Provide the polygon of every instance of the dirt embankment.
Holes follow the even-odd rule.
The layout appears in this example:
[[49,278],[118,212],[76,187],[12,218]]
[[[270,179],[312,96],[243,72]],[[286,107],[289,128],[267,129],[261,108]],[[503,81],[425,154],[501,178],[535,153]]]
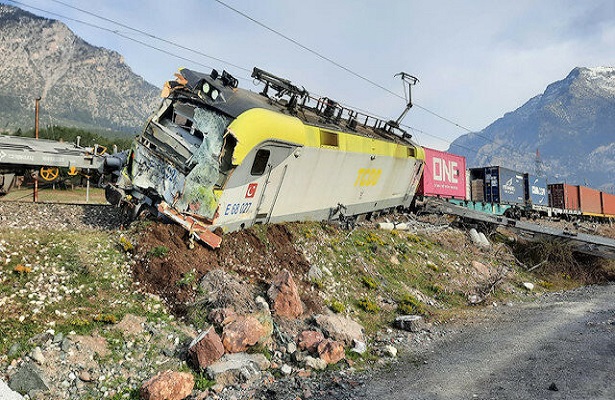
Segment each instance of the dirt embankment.
[[291,270],[299,287],[303,302],[311,313],[321,310],[324,305],[317,296],[311,296],[310,283],[305,280],[310,264],[300,250],[296,247],[293,235],[285,225],[273,225],[263,229],[253,229],[225,235],[221,246],[216,252],[198,244],[191,249],[187,241],[187,232],[180,226],[157,223],[152,223],[138,233],[136,255],[138,261],[133,270],[135,279],[145,285],[147,289],[164,298],[175,313],[181,316],[185,313],[186,305],[195,300],[198,290],[194,285],[181,283],[199,282],[207,272],[217,269],[234,272],[248,283],[260,286],[266,291],[274,276],[284,269]]

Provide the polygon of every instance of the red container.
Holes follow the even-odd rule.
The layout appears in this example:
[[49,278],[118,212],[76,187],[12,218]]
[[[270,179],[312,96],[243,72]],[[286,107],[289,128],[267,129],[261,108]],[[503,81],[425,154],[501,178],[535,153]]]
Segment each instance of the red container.
[[602,205],[603,213],[607,215],[614,216],[615,216],[615,195],[602,192],[601,191],[602,201]]
[[425,166],[418,190],[418,194],[428,197],[434,197],[466,199],[466,188],[465,157],[452,154],[424,147],[425,153]]
[[579,193],[579,188],[580,187],[563,183],[556,184],[548,184],[549,202],[550,207],[561,209],[578,211],[580,210]]
[[579,190],[580,206],[582,213],[598,214],[602,214],[602,206],[600,192],[601,191],[583,186],[579,186]]

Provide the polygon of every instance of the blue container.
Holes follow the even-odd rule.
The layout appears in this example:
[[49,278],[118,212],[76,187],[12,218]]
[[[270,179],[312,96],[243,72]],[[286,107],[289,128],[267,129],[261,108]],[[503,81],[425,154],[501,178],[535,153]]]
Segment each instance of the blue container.
[[485,202],[516,205],[525,205],[525,185],[524,174],[506,168],[495,166],[485,167]]
[[529,205],[540,206],[548,206],[548,197],[547,182],[546,177],[541,177],[529,174],[525,174],[525,187],[526,193],[525,198]]

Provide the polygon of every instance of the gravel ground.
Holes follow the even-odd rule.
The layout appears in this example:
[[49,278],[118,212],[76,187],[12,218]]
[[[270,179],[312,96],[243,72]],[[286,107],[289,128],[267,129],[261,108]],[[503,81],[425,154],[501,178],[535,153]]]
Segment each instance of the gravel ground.
[[117,229],[127,222],[119,208],[107,205],[83,205],[19,202],[0,202],[0,225],[5,227],[26,228],[51,228],[57,230],[68,230],[93,229],[112,230]]
[[[614,363],[615,347],[613,340],[615,329],[615,285],[587,287],[568,292],[544,296],[535,303],[496,307],[484,310],[476,320],[461,327],[448,327],[450,335],[442,335],[427,346],[409,348],[395,364],[376,373],[362,374],[335,379],[317,386],[311,399],[388,399],[392,400],[491,399],[527,400],[534,399],[615,399]],[[290,393],[279,394],[278,398],[292,398]]]

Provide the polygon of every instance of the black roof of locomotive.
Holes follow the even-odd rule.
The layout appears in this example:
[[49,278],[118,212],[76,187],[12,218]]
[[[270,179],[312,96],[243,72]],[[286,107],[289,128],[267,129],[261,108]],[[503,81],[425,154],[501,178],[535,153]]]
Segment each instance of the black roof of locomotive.
[[[367,118],[365,123],[358,122],[351,128],[347,118],[324,118],[322,111],[313,106],[306,105],[311,100],[315,100],[305,91],[304,101],[299,101],[296,107],[291,108],[287,105],[292,99],[288,100],[259,93],[237,87],[237,80],[231,77],[229,82],[229,75],[225,72],[221,75],[214,71],[210,74],[206,74],[184,68],[180,70],[180,75],[188,81],[183,85],[174,82],[172,96],[177,98],[186,97],[191,98],[234,118],[251,109],[258,108],[266,109],[287,115],[295,116],[307,124],[327,129],[410,145],[416,145],[406,137],[383,129],[385,122],[375,117],[362,113],[360,114],[374,121],[374,125],[367,125]],[[220,92],[219,96],[215,100],[199,91],[205,82]],[[324,99],[316,99],[319,103]],[[288,97],[289,93],[282,93]],[[331,101],[325,97],[324,101]],[[381,126],[375,126],[377,122]]]

